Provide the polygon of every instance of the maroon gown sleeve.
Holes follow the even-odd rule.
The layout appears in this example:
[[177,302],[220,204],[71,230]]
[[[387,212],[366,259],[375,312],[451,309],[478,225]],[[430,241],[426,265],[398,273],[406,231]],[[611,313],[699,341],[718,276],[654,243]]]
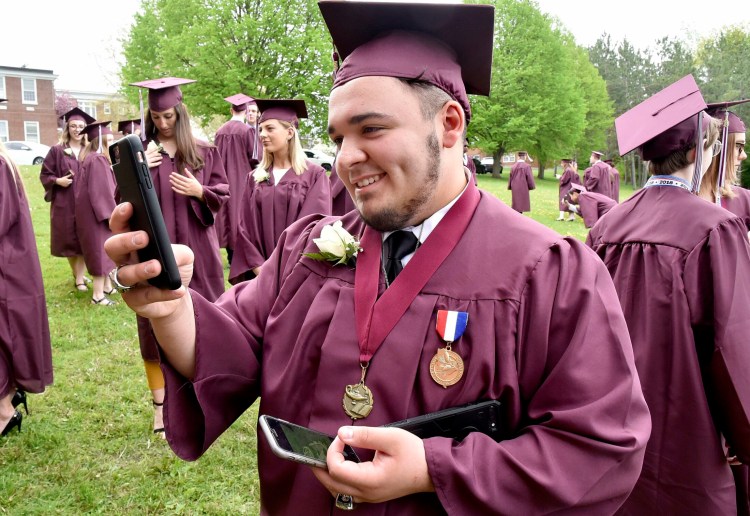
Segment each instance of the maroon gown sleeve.
[[691,311],[692,325],[696,332],[713,332],[713,339],[703,339],[709,342],[713,341],[713,349],[697,349],[698,353],[710,358],[706,381],[707,393],[720,429],[740,461],[750,465],[750,376],[747,371],[750,360],[750,347],[747,342],[750,331],[750,281],[750,250],[744,220],[735,218],[723,223],[711,232],[704,246],[697,247],[687,259],[685,269],[685,283]]
[[529,191],[530,190],[534,190],[535,188],[535,182],[534,180],[532,171],[530,166],[529,165],[526,169],[526,178]]
[[13,171],[8,163],[4,159],[0,158],[0,238],[6,237],[11,227],[16,224],[19,216],[19,189],[21,186],[14,181]]
[[497,443],[483,434],[472,434],[461,443],[445,438],[432,438],[424,441],[429,471],[439,499],[448,514],[612,514],[626,498],[639,476],[651,427],[650,416],[641,391],[628,332],[611,279],[605,266],[592,252],[576,241],[564,240],[551,247],[535,265],[529,277],[520,303],[518,320],[505,322],[516,327],[516,355],[497,359],[515,361],[519,372],[520,399],[526,410],[526,421],[515,436]]
[[[97,221],[103,222],[109,219],[116,205],[113,192],[113,182],[111,178],[112,172],[108,160],[103,155],[99,155],[90,160],[87,186],[90,202]],[[112,195],[105,195],[104,192],[110,192]]]
[[48,202],[53,201],[55,189],[58,188],[55,182],[57,178],[61,177],[65,174],[60,174],[59,165],[62,149],[59,145],[51,147],[43,162],[40,174],[40,179],[45,191],[44,200]]
[[330,182],[323,168],[313,169],[310,167],[306,173],[312,173],[313,181],[307,192],[299,213],[298,218],[304,217],[308,215],[316,214],[331,215],[332,208]]
[[208,301],[195,291],[191,290],[196,322],[196,366],[194,378],[190,381],[175,371],[163,356],[161,362],[166,384],[166,396],[164,408],[164,418],[168,442],[176,455],[185,460],[197,460],[208,448],[259,396],[261,377],[261,341],[271,308],[276,300],[283,274],[297,262],[308,239],[304,235],[310,233],[312,216],[300,221],[283,233],[275,250],[264,266],[264,272],[254,280],[244,282],[227,291],[214,304]]
[[229,187],[227,178],[223,163],[216,147],[211,146],[199,147],[203,150],[204,166],[202,173],[203,201],[191,196],[190,203],[193,211],[196,216],[204,226],[209,226],[214,224],[216,214],[229,198]]

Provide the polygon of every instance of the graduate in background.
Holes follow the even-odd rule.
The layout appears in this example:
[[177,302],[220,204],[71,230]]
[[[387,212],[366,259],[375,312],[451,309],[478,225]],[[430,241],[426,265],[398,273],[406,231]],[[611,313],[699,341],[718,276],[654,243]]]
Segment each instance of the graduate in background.
[[529,191],[535,189],[535,184],[530,165],[526,161],[528,155],[526,151],[520,151],[518,154],[518,161],[512,166],[508,182],[508,188],[512,193],[512,208],[519,213],[530,212],[530,198]]
[[220,127],[216,134],[214,141],[222,160],[226,173],[229,186],[230,196],[227,202],[217,213],[216,226],[220,247],[227,249],[227,258],[231,265],[241,211],[241,202],[247,182],[247,176],[252,173],[254,166],[253,161],[257,151],[256,147],[257,143],[255,127],[246,123],[246,113],[251,105],[257,107],[254,99],[241,93],[223,99],[229,103],[232,118]]
[[723,143],[721,153],[711,164],[701,183],[700,196],[711,202],[718,203],[724,208],[741,217],[745,222],[750,232],[750,191],[738,186],[741,163],[748,157],[745,151],[746,137],[746,127],[742,119],[734,113],[727,109],[732,106],[750,101],[750,99],[740,101],[713,103],[709,105],[708,113],[722,123],[720,139]]
[[111,306],[115,304],[108,296],[115,293],[108,274],[115,265],[104,252],[103,245],[107,238],[112,234],[109,228],[109,218],[115,206],[115,193],[116,185],[110,161],[108,149],[113,141],[113,133],[108,126],[110,121],[88,124],[84,130],[89,142],[80,155],[81,167],[75,185],[75,195],[76,227],[86,266],[93,279],[92,304],[100,306]]
[[86,125],[95,122],[94,118],[76,107],[59,117],[63,120],[63,130],[59,143],[51,148],[42,165],[40,179],[45,191],[44,201],[50,202],[50,251],[53,256],[67,258],[74,277],[74,287],[79,291],[84,292],[88,290],[86,283],[92,281],[84,276],[85,266],[80,243],[77,236],[75,220],[75,197],[73,184],[81,166],[78,156],[87,143],[83,131]]
[[[214,222],[216,214],[229,197],[229,187],[221,158],[216,147],[193,137],[187,107],[184,103],[180,86],[196,81],[170,77],[131,84],[148,89],[148,108],[145,114],[145,138],[146,156],[171,243],[187,245],[194,251],[195,257],[192,286],[208,299],[215,300],[224,290],[224,274]],[[158,364],[159,358],[157,348],[147,319],[138,316],[138,332],[141,352],[154,405],[154,433],[163,433],[162,406],[164,395],[164,380]]]
[[131,134],[138,136],[142,135],[141,134],[141,119],[131,119],[129,120],[125,120],[118,122],[118,131],[124,136]]
[[747,372],[750,368],[750,311],[750,246],[744,221],[716,205],[702,200],[696,194],[702,177],[721,145],[718,138],[719,122],[705,114],[706,105],[692,76],[686,76],[616,119],[617,136],[621,156],[635,149],[648,164],[651,177],[643,189],[612,209],[590,230],[587,241],[607,265],[614,282],[629,328],[638,371],[654,425],[640,478],[620,514],[677,514],[724,515],[736,513],[735,487],[724,440],[743,464],[750,460],[750,385]]
[[[112,216],[114,235],[106,244],[124,286],[137,286],[122,295],[131,308],[152,319],[163,354],[167,387],[166,420],[170,446],[180,457],[194,461],[260,396],[260,412],[338,436],[327,452],[327,471],[275,457],[263,435],[258,435],[258,466],[263,514],[332,514],[351,497],[365,515],[611,513],[624,500],[638,477],[651,424],[635,370],[627,330],[609,275],[600,260],[576,238],[564,238],[476,188],[462,163],[464,128],[471,115],[468,94],[489,94],[494,7],[483,5],[321,1],[319,5],[342,61],[329,100],[328,133],[337,146],[337,171],[359,210],[342,217],[309,216],[287,228],[258,278],[238,284],[213,304],[191,289],[163,292],[144,283],[152,272],[133,262],[133,233],[126,232],[131,206],[120,206]],[[481,399],[502,399],[500,422],[508,437],[499,443],[476,431],[459,443],[446,436],[423,440],[404,430],[377,426]],[[177,259],[187,283],[191,261],[189,250],[175,246]],[[357,447],[363,464],[343,461],[343,443]],[[462,312],[468,325],[438,325],[443,316],[457,319]],[[503,257],[503,267],[486,266],[495,257]],[[336,262],[318,260],[325,248]]]
[[599,151],[592,151],[589,161],[591,167],[586,169],[584,180],[584,185],[589,192],[594,192],[603,194],[611,197],[611,180],[610,167],[601,160],[603,153]]
[[586,228],[592,228],[601,217],[617,204],[613,199],[602,194],[591,192],[587,192],[583,185],[577,184],[573,184],[570,189],[568,194],[566,203],[571,213],[579,214],[582,218]]
[[563,173],[559,179],[559,217],[555,220],[560,221],[565,220],[565,213],[570,213],[567,221],[571,221],[575,220],[575,212],[571,211],[565,199],[572,185],[577,184],[581,182],[577,172],[573,166],[573,160],[570,158],[560,160],[564,169]]
[[260,135],[263,146],[262,163],[246,178],[247,184],[241,203],[240,221],[236,244],[236,252],[230,268],[229,280],[233,283],[253,278],[259,274],[261,266],[271,254],[283,231],[300,218],[316,213],[327,215],[331,213],[331,196],[330,183],[325,169],[307,160],[300,142],[299,131],[299,119],[308,117],[304,100],[284,99],[255,99],[262,114],[260,118]]
[[35,237],[27,198],[17,166],[10,158],[2,142],[0,142],[0,308],[0,412],[0,436],[5,436],[16,427],[21,432],[22,413],[15,408],[22,403],[28,415],[27,392],[42,393],[53,380],[53,369],[49,328],[44,288]]
[[619,171],[615,168],[613,160],[609,159],[604,161],[604,163],[609,166],[610,178],[611,182],[610,187],[611,198],[617,203],[619,203],[620,189],[620,175]]

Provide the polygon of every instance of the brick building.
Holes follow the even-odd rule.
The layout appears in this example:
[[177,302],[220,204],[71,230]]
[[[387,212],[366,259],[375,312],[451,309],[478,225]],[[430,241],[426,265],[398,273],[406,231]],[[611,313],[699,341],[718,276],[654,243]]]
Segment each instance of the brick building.
[[0,66],[0,98],[6,98],[7,102],[0,104],[0,141],[23,140],[51,145],[56,144],[58,140],[57,121],[55,110],[55,97],[54,80],[58,77],[50,70],[45,70],[26,68],[19,68]]

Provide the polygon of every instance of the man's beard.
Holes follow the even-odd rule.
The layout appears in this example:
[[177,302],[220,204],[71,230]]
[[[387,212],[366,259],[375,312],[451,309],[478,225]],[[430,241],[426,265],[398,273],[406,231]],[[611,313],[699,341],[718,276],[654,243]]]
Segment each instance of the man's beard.
[[371,227],[381,232],[398,230],[411,225],[415,225],[422,222],[413,220],[416,213],[426,204],[430,201],[434,193],[440,175],[439,168],[441,163],[439,143],[434,129],[426,141],[427,161],[424,172],[425,184],[418,190],[416,195],[402,206],[387,208],[379,212],[366,216],[360,211],[363,220]]

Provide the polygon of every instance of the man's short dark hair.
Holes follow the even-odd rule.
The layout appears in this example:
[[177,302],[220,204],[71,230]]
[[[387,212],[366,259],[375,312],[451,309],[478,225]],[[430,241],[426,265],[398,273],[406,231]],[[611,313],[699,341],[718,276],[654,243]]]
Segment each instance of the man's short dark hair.
[[447,102],[451,101],[452,97],[446,92],[429,82],[418,79],[400,79],[401,82],[411,89],[418,98],[420,102],[421,111],[424,119],[429,120],[433,118]]

